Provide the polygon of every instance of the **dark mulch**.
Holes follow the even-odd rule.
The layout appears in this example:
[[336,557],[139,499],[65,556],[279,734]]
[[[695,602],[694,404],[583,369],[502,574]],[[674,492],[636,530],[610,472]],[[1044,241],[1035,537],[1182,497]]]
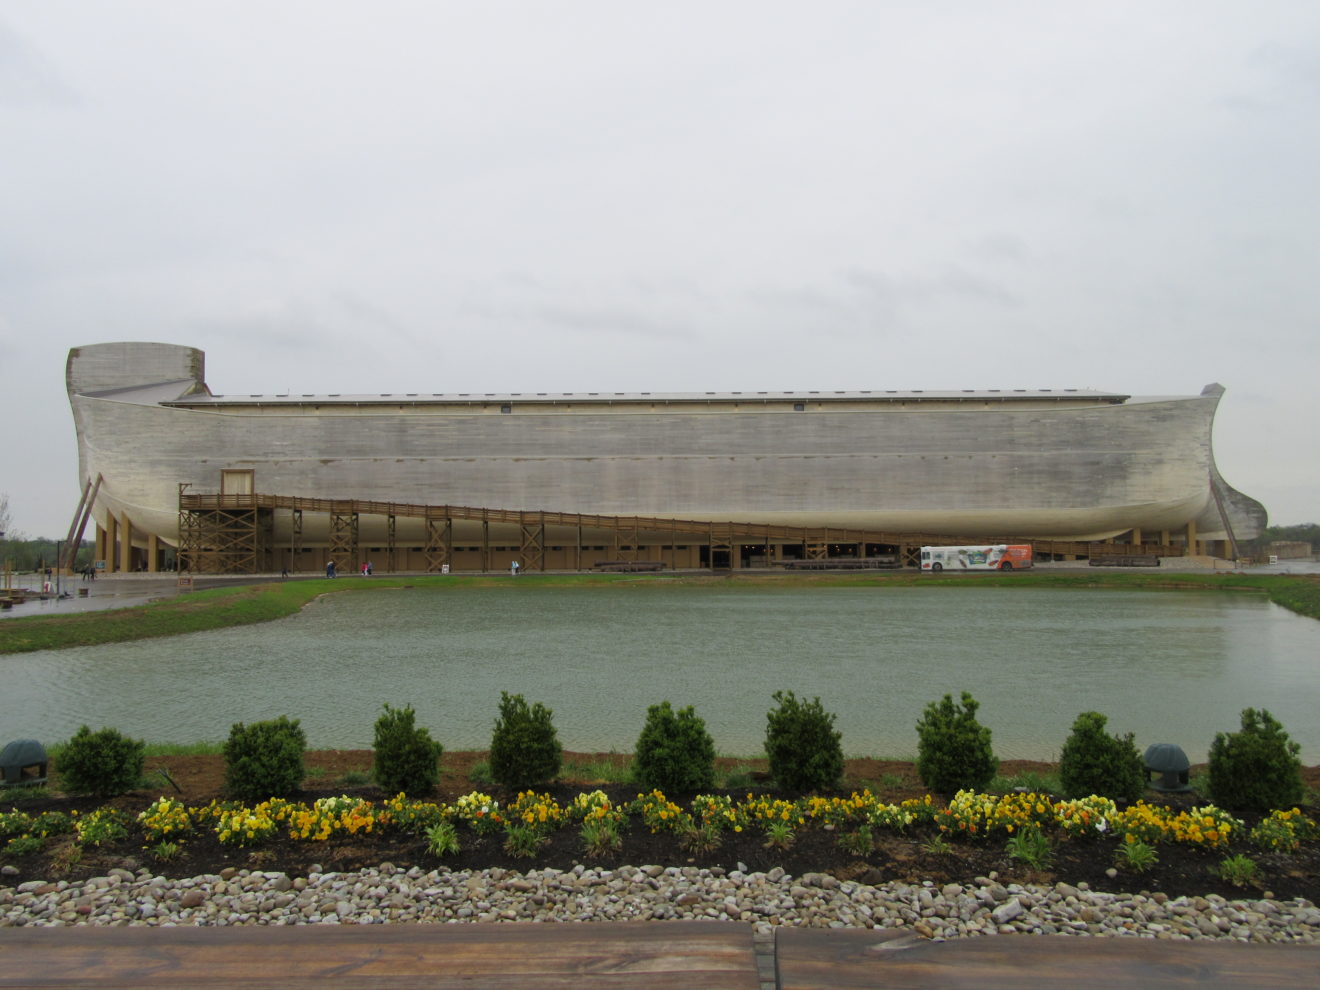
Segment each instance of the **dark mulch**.
[[[423,839],[387,833],[320,842],[295,842],[282,836],[256,849],[225,848],[209,833],[187,837],[178,856],[165,863],[156,859],[139,836],[111,847],[78,849],[68,836],[51,842],[45,851],[24,858],[4,857],[20,871],[3,883],[95,876],[119,865],[146,866],[159,874],[175,877],[215,874],[228,867],[306,874],[315,864],[325,871],[347,871],[388,862],[402,868],[477,870],[497,867],[520,871],[550,867],[568,871],[578,864],[601,868],[652,864],[766,871],[778,866],[794,876],[815,871],[872,884],[890,881],[964,883],[993,874],[1003,883],[1088,883],[1094,890],[1163,892],[1171,897],[1219,894],[1229,898],[1258,897],[1267,891],[1282,899],[1301,897],[1320,902],[1320,850],[1313,843],[1294,855],[1265,854],[1241,842],[1230,851],[1247,853],[1259,866],[1259,877],[1251,887],[1233,887],[1219,878],[1215,869],[1226,854],[1170,845],[1159,846],[1159,865],[1145,874],[1123,873],[1110,878],[1117,842],[1106,838],[1057,842],[1049,869],[1035,870],[1007,855],[1002,837],[953,844],[951,853],[933,854],[924,848],[935,833],[928,828],[902,834],[880,833],[877,851],[863,858],[839,849],[835,832],[804,828],[789,851],[768,850],[760,833],[727,833],[721,846],[707,853],[686,852],[671,834],[653,834],[638,822],[624,834],[622,849],[602,859],[586,858],[576,828],[558,830],[534,858],[517,858],[504,851],[501,835],[479,836],[461,829],[462,852],[441,860],[427,853]],[[193,805],[221,796],[224,769],[220,757],[169,757],[148,764],[166,767],[183,794],[170,787],[136,792],[109,803],[134,813],[162,794],[172,794]],[[361,773],[370,766],[370,751],[325,751],[308,754],[308,786],[299,799],[345,794],[378,801],[388,797],[372,786],[343,786],[343,774]],[[849,760],[844,793],[866,785],[889,802],[924,794],[911,764],[870,760]],[[475,788],[467,774],[483,753],[445,753],[440,798],[450,800]],[[543,788],[564,805],[582,790],[600,787],[618,804],[636,796],[637,787],[580,779]],[[51,794],[20,805],[29,814],[51,809],[89,811],[102,802]],[[1047,764],[1006,764],[1005,773],[1046,772]],[[1197,804],[1196,797],[1150,794],[1148,799],[1165,803]],[[1306,768],[1307,785],[1316,785],[1320,768]],[[606,757],[569,754],[580,763]],[[510,797],[493,788],[476,786],[506,801]],[[743,789],[728,793],[737,799],[749,792]]]

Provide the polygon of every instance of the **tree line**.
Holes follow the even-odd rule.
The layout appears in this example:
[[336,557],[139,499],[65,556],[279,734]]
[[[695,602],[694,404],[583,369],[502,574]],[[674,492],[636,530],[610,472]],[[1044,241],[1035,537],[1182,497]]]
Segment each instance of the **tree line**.
[[1285,526],[1268,526],[1259,538],[1251,543],[1262,551],[1270,542],[1281,541],[1310,543],[1313,552],[1320,552],[1320,524],[1314,523],[1308,523]]

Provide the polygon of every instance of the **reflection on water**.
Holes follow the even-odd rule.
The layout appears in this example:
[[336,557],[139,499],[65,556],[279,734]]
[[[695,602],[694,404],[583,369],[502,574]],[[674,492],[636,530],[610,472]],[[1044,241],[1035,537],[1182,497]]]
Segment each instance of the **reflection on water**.
[[85,722],[160,741],[223,739],[232,724],[288,715],[301,719],[313,747],[367,748],[381,703],[410,704],[448,749],[486,747],[501,689],[548,703],[567,749],[632,749],[648,706],[664,699],[697,706],[722,752],[751,755],[760,748],[772,692],[783,688],[820,698],[836,714],[848,753],[901,756],[915,753],[914,725],[924,705],[946,692],[972,691],[1001,758],[1053,758],[1078,711],[1093,709],[1108,714],[1112,731],[1134,731],[1139,748],[1162,740],[1180,744],[1195,759],[1203,758],[1216,731],[1235,729],[1243,707],[1268,707],[1302,745],[1305,761],[1320,762],[1320,724],[1311,716],[1320,692],[1320,625],[1249,595],[977,588],[717,589],[643,585],[602,589],[511,587],[494,589],[409,590],[328,596],[280,622],[138,643],[0,657],[5,682],[0,708],[6,738],[64,739]]

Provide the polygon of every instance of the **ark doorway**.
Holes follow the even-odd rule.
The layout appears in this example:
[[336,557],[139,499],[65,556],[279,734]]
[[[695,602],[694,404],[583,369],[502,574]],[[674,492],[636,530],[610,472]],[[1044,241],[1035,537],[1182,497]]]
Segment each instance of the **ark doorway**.
[[730,570],[732,566],[732,551],[729,547],[712,549],[711,547],[702,545],[699,550],[699,566],[717,570]]

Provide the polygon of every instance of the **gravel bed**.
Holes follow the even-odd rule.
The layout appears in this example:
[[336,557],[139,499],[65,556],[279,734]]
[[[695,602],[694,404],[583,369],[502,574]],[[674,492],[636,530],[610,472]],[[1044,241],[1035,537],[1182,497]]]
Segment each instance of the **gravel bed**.
[[861,884],[814,872],[795,878],[778,869],[766,873],[658,866],[513,872],[500,869],[462,872],[402,870],[386,863],[372,869],[340,873],[312,869],[305,878],[280,873],[227,869],[220,874],[170,880],[146,870],[113,869],[105,876],[76,881],[31,881],[0,890],[0,926],[119,925],[187,926],[493,922],[568,922],[699,919],[744,921],[763,934],[778,926],[908,928],[925,938],[942,939],[1017,933],[1311,943],[1320,942],[1320,910],[1308,900],[1226,899],[1218,896],[1170,898],[1161,893],[1113,894],[1057,882],[1052,886],[1000,884],[994,876],[978,877],[972,884]]

